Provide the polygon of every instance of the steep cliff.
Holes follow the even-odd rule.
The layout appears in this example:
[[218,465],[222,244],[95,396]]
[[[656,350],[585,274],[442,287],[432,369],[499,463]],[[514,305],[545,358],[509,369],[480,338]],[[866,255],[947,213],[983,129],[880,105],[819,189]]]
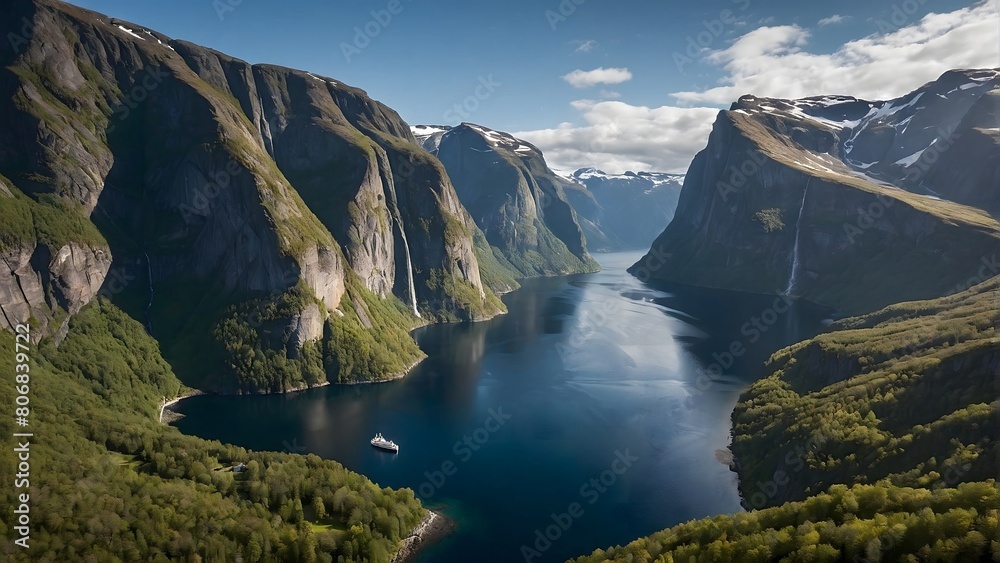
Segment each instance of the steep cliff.
[[599,267],[587,251],[587,241],[575,210],[566,197],[566,189],[579,189],[549,169],[538,149],[507,134],[472,124],[463,124],[457,127],[415,126],[414,131],[422,146],[438,157],[455,185],[458,196],[484,234],[489,245],[497,249],[515,268],[520,277],[593,271]]
[[[6,325],[33,318],[51,333],[65,332],[65,320],[101,291],[146,324],[185,378],[208,388],[248,391],[279,391],[344,376],[337,327],[346,323],[377,341],[399,341],[418,315],[445,318],[487,318],[503,309],[496,296],[482,285],[470,219],[439,163],[416,146],[407,126],[396,113],[358,90],[305,72],[265,65],[254,65],[102,15],[58,2],[20,0],[3,5],[3,32],[15,48],[2,50],[0,89],[9,103],[0,104],[0,114],[7,126],[0,133],[0,197],[4,201],[1,251],[11,274],[0,278],[0,300]],[[379,355],[401,354],[394,364],[402,371],[421,355],[415,346],[400,344]],[[236,351],[258,349],[257,364],[242,365]],[[263,307],[268,321],[239,322],[240,316]],[[212,334],[252,338],[254,342],[214,342]],[[235,374],[223,384],[210,374],[217,371]],[[256,376],[269,371],[284,373],[256,381]],[[54,320],[61,323],[59,332],[47,326]],[[327,354],[301,354],[309,347]]]
[[[899,100],[875,103],[836,97],[789,101],[743,97],[731,110],[720,113],[705,150],[696,155],[687,175],[675,218],[632,272],[643,277],[755,292],[793,295],[853,313],[869,311],[898,301],[933,297],[953,292],[981,270],[982,262],[1000,252],[1000,225],[986,211],[962,203],[995,199],[995,140],[996,114],[993,102],[1000,80],[994,71],[968,71],[963,75],[975,86],[957,90],[967,94],[955,99],[951,112],[923,102],[921,91]],[[894,138],[886,121],[900,119],[901,131],[924,119],[920,131],[935,126],[947,131],[953,121],[966,134],[936,141],[933,135]],[[951,184],[956,202],[941,199],[949,191],[938,185],[931,196],[924,185],[937,176],[911,170],[945,170],[946,165],[963,171],[937,173],[963,179]],[[918,144],[925,148],[915,159],[908,151]],[[988,155],[983,162],[967,160],[977,154]],[[911,155],[898,164],[897,154]],[[951,73],[940,80],[953,81]]]

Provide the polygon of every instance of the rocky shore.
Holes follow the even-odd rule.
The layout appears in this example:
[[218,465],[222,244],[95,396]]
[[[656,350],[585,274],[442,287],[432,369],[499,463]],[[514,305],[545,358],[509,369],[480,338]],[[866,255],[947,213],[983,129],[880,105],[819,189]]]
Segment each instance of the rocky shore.
[[170,408],[185,399],[203,394],[202,391],[195,390],[165,402],[161,406],[159,417],[160,424],[169,424],[184,417],[182,415],[174,411]]
[[392,563],[407,563],[413,560],[417,553],[424,548],[448,535],[455,527],[455,522],[442,514],[429,510],[423,521],[413,530],[412,534],[402,540],[400,550],[392,560]]

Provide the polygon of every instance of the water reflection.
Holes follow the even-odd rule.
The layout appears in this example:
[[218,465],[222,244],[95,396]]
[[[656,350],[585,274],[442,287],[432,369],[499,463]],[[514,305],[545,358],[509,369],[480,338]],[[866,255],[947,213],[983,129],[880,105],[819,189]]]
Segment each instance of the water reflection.
[[[286,397],[196,398],[181,404],[181,431],[259,449],[284,449],[289,444],[340,462],[384,485],[421,490],[429,474],[450,459],[459,471],[440,486],[424,487],[423,500],[461,520],[459,532],[421,556],[423,561],[508,561],[520,559],[519,547],[574,501],[583,504],[585,513],[538,561],[558,561],[609,545],[618,544],[692,518],[740,511],[734,476],[715,454],[727,446],[731,410],[746,383],[760,375],[762,362],[775,350],[818,331],[823,312],[776,302],[774,298],[673,286],[648,287],[624,272],[640,256],[634,253],[600,256],[603,273],[525,281],[521,290],[505,297],[510,314],[485,323],[431,326],[415,334],[428,359],[403,380],[386,384],[326,388]],[[498,408],[511,418],[466,456],[462,442],[484,427],[484,421]],[[637,459],[601,493],[587,487],[625,453]],[[399,456],[374,451],[367,440],[380,431],[401,445]]]

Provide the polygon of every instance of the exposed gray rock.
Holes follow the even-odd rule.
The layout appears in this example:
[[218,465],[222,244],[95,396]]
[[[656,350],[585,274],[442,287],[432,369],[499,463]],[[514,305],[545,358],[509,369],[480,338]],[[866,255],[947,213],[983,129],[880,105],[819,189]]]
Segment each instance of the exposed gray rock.
[[[940,88],[932,84],[909,96],[890,102],[862,102],[852,98],[832,97],[790,101],[745,97],[718,117],[706,148],[698,154],[689,169],[675,218],[632,272],[640,277],[762,293],[789,294],[853,313],[869,311],[899,301],[934,297],[955,291],[964,281],[979,274],[985,261],[1000,255],[1000,224],[982,210],[926,195],[906,176],[908,167],[892,160],[911,148],[899,149],[900,137],[878,142],[875,128],[894,127],[888,118],[912,110],[910,124],[925,118],[924,128],[949,128],[951,122],[981,123],[995,114],[962,97],[955,100],[960,116],[937,105],[934,114],[923,117],[922,95]],[[995,191],[993,158],[979,163],[966,161],[960,200],[969,201]],[[964,135],[966,154],[997,154],[992,134]],[[970,83],[1000,82],[995,71],[967,71],[966,76]],[[995,87],[978,85],[979,97],[988,95]],[[935,138],[931,133],[920,140],[929,143]],[[942,81],[955,82],[950,73]]]
[[548,168],[540,151],[535,147],[508,134],[473,124],[464,123],[456,127],[436,126],[414,126],[418,142],[441,160],[455,185],[457,195],[492,247],[496,248],[525,276],[591,271],[598,267],[587,251],[586,239],[576,213],[566,197],[565,189],[579,189],[571,182],[558,176]]
[[104,249],[94,249],[74,243],[59,248],[53,256],[46,245],[39,245],[32,249],[21,246],[13,247],[2,253],[4,275],[0,276],[0,305],[4,314],[2,320],[5,328],[14,329],[10,324],[26,323],[32,316],[41,324],[31,328],[43,335],[48,329],[48,325],[60,309],[73,315],[97,295],[111,266],[111,257]]

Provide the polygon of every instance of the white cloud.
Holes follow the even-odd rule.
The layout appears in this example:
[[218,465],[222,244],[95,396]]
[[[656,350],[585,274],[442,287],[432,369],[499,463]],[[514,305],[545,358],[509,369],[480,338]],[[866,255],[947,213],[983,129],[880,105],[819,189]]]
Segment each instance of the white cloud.
[[833,15],[819,20],[818,25],[822,27],[830,25],[833,25],[847,22],[850,18],[849,16],[845,16],[837,14]]
[[999,59],[997,21],[1000,0],[984,0],[972,6],[946,13],[932,13],[909,22],[892,22],[891,31],[870,35],[847,43],[829,53],[809,53],[810,32],[798,26],[765,26],[744,34],[726,48],[707,53],[705,61],[717,65],[725,74],[717,86],[672,94],[678,104],[653,108],[630,105],[621,101],[577,100],[571,104],[581,115],[582,125],[563,123],[554,128],[516,134],[540,147],[553,167],[568,170],[592,165],[617,174],[626,170],[685,171],[694,155],[705,145],[719,107],[726,107],[745,93],[765,97],[795,98],[828,94],[844,94],[872,100],[890,99],[906,94],[953,68],[995,68]]
[[804,50],[809,38],[809,31],[797,26],[763,27],[742,36],[727,48],[709,54],[706,60],[721,66],[726,73],[721,86],[699,91],[678,92],[673,95],[682,103],[699,104],[727,104],[748,93],[763,97],[795,98],[815,95],[843,94],[870,99],[886,99],[902,95],[954,68],[994,67],[997,63],[997,20],[998,0],[989,0],[973,6],[942,14],[932,13],[890,33],[879,33],[846,43],[832,53],[815,55]]
[[586,71],[579,69],[572,71],[561,78],[576,88],[586,88],[601,84],[617,84],[625,82],[632,79],[632,73],[626,68],[606,68],[602,67],[590,71]]
[[646,171],[685,172],[694,153],[703,148],[718,108],[683,108],[666,106],[657,108],[630,105],[619,101],[576,100],[571,105],[580,112],[586,125],[579,127],[566,122],[554,128],[536,131],[520,132],[513,134],[540,147],[551,166],[563,170],[574,170],[588,166],[597,166],[609,172],[620,173],[627,170]]
[[619,92],[612,90],[602,89],[599,94],[602,99],[619,99],[623,96]]
[[595,40],[577,40],[573,42],[576,46],[575,53],[587,53],[592,51],[598,47],[599,43]]

